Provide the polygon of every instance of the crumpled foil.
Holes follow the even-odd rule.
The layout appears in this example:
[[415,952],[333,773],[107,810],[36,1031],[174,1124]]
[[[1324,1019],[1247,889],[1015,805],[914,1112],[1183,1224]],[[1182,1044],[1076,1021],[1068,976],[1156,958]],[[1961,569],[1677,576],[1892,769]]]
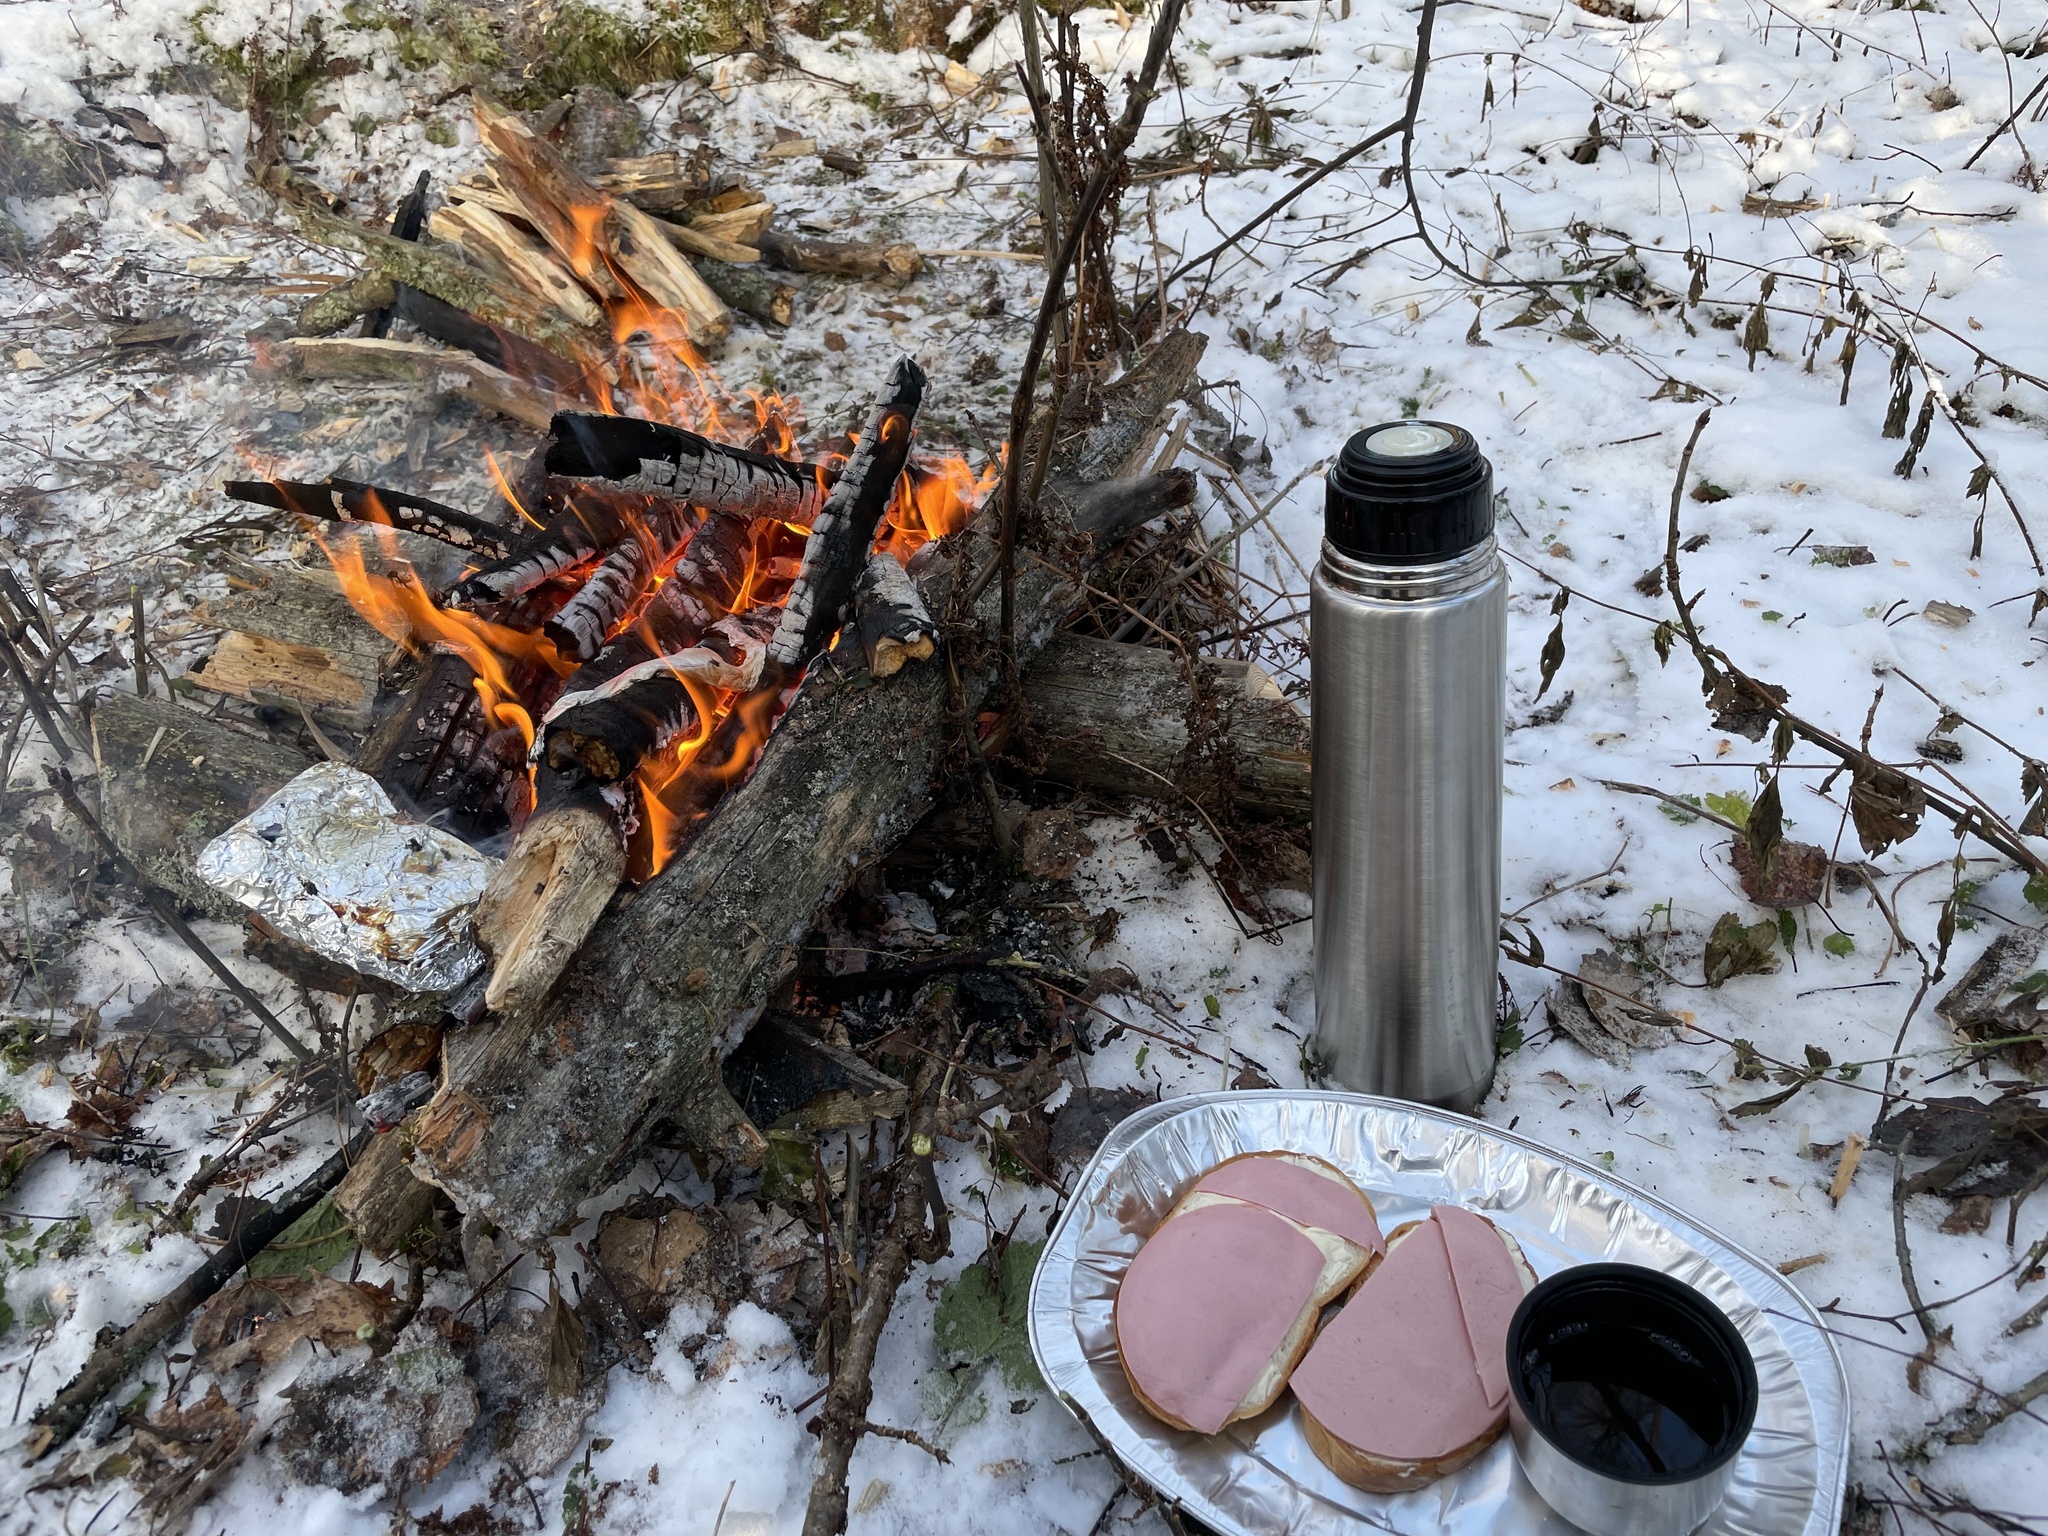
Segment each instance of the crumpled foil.
[[1397,1495],[1368,1494],[1341,1481],[1313,1456],[1289,1393],[1264,1414],[1209,1437],[1172,1430],[1139,1407],[1117,1362],[1111,1312],[1117,1285],[1141,1243],[1195,1179],[1225,1158],[1253,1150],[1295,1150],[1328,1159],[1368,1192],[1386,1232],[1444,1202],[1476,1208],[1517,1239],[1540,1279],[1586,1261],[1618,1261],[1655,1267],[1701,1290],[1731,1318],[1752,1350],[1760,1385],[1760,1409],[1727,1495],[1698,1536],[1835,1536],[1839,1526],[1849,1449],[1850,1411],[1844,1367],[1817,1313],[1769,1264],[1652,1196],[1550,1148],[1461,1116],[1390,1100],[1340,1093],[1257,1091],[1192,1096],[1143,1109],[1113,1129],[1082,1176],[1035,1272],[1028,1317],[1033,1353],[1046,1381],[1070,1410],[1160,1495],[1224,1536],[1349,1536],[1364,1527],[1411,1536],[1574,1536],[1576,1529],[1547,1507],[1521,1472],[1507,1434],[1462,1470],[1418,1491]]
[[471,915],[496,862],[443,830],[404,820],[376,780],[344,764],[321,763],[302,771],[256,811],[208,843],[197,859],[197,871],[207,882],[255,911],[288,937],[346,967],[413,992],[437,992],[456,986],[486,963],[471,931]]

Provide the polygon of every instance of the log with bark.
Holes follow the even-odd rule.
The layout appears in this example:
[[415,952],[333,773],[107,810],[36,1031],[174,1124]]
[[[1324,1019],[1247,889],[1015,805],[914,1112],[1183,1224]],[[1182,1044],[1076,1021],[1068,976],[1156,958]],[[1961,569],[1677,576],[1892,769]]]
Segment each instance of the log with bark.
[[731,307],[771,326],[785,327],[790,324],[794,314],[795,288],[755,266],[741,265],[706,257],[697,263],[698,272],[712,289]]
[[789,271],[889,281],[901,286],[923,271],[923,257],[913,244],[897,242],[840,242],[792,234],[768,226],[753,240],[767,264]]
[[824,501],[829,480],[822,468],[711,440],[686,429],[624,416],[568,412],[551,422],[545,467],[552,476],[627,481],[654,487],[677,499],[705,509],[812,525]]
[[515,377],[500,367],[473,355],[421,342],[384,339],[299,337],[288,340],[287,367],[305,378],[412,381],[442,393],[453,394],[535,430],[543,430],[559,411],[590,402],[580,394],[565,394],[539,382]]
[[[626,1164],[656,1121],[669,1121],[705,1151],[740,1161],[757,1161],[764,1142],[728,1094],[718,1068],[788,971],[820,908],[839,893],[863,862],[887,852],[930,803],[936,773],[958,729],[947,668],[908,668],[878,688],[830,667],[813,668],[750,777],[727,795],[670,865],[638,891],[614,901],[550,995],[529,1020],[495,1020],[449,1037],[444,1085],[421,1117],[415,1170],[442,1185],[465,1211],[498,1223],[523,1244],[537,1245]],[[1201,338],[1174,332],[1103,396],[1101,424],[1055,447],[1054,469],[1083,482],[1143,469],[1162,414],[1187,385],[1202,349]],[[1015,583],[1019,659],[1032,657],[1076,595],[1068,577],[1046,562],[1022,563]],[[996,683],[992,665],[961,668],[962,703],[971,721]],[[943,605],[955,563],[932,561],[922,595],[934,612]],[[994,559],[994,542],[979,525],[966,538],[966,569]],[[974,614],[990,623],[998,599],[989,583]]]
[[854,606],[857,634],[870,671],[877,680],[891,677],[910,661],[928,659],[934,654],[937,632],[912,579],[898,561],[885,551],[871,555],[855,589]]

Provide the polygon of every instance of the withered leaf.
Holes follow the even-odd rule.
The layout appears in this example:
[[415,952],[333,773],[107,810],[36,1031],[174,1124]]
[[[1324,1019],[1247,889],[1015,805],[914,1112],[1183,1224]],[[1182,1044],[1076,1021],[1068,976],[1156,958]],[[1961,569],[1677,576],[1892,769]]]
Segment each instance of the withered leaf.
[[1776,923],[1768,920],[1745,926],[1738,914],[1730,912],[1719,917],[1710,933],[1704,955],[1706,983],[1715,989],[1736,975],[1774,973],[1779,968],[1775,952],[1778,936]]
[[1774,705],[1782,704],[1790,697],[1784,688],[1768,683],[1759,684],[1716,673],[1708,690],[1707,705],[1712,714],[1714,727],[1759,742],[1775,720]]
[[248,1361],[267,1365],[283,1358],[301,1339],[313,1339],[336,1351],[367,1341],[398,1304],[390,1290],[361,1282],[345,1283],[326,1276],[282,1276],[246,1280],[220,1293],[209,1303],[194,1327],[193,1345],[205,1370],[220,1373]]
[[1647,979],[1611,950],[1602,949],[1586,956],[1579,966],[1579,978],[1587,1009],[1606,1032],[1634,1047],[1653,1048],[1670,1042],[1672,1031],[1683,1027],[1683,1021],[1658,1007],[1644,995]]
[[1767,884],[1775,872],[1778,851],[1782,836],[1783,819],[1779,776],[1774,773],[1754,803],[1745,824],[1746,848]]
[[2029,1187],[2048,1166],[2048,1108],[2033,1094],[2015,1093],[1990,1102],[1961,1097],[1935,1098],[1887,1116],[1874,1128],[1873,1144],[1896,1153],[1910,1135],[1912,1152],[1934,1156],[1938,1161],[1905,1181],[1907,1194],[1942,1193],[1958,1199],[1979,1196],[1995,1199],[2013,1195]]
[[1539,658],[1540,684],[1536,697],[1539,701],[1548,690],[1565,658],[1566,650],[1561,618],[1554,626],[1544,644]]
[[1545,1000],[1551,1022],[1556,1028],[1595,1056],[1611,1065],[1625,1067],[1632,1062],[1630,1046],[1601,1027],[1588,1006],[1586,990],[1573,978],[1560,978],[1546,995]]
[[2048,836],[2048,763],[2029,758],[2024,760],[2021,775],[2022,798],[2027,807],[2018,829],[2023,836]]
[[[1759,906],[1780,911],[1798,909],[1819,900],[1825,888],[1829,861],[1827,851],[1818,845],[1788,840],[1779,842],[1774,866],[1767,879],[1754,856],[1748,838],[1730,843],[1730,859],[1745,896]],[[1754,826],[1754,809],[1750,826]]]
[[1866,759],[1854,766],[1849,794],[1850,809],[1860,842],[1866,853],[1874,856],[1916,833],[1925,811],[1926,799],[1922,787],[1904,774]]

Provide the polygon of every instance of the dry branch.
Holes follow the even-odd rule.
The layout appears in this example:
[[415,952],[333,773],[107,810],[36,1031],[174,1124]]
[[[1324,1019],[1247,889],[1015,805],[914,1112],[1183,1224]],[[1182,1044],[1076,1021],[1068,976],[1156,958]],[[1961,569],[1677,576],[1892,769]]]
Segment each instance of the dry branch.
[[229,481],[221,488],[228,497],[317,519],[391,527],[445,543],[480,558],[495,559],[507,552],[506,529],[441,503],[405,492],[342,479],[332,479],[320,484],[280,481]]
[[753,242],[766,262],[783,270],[907,283],[923,269],[923,258],[915,246],[908,243],[886,243],[838,242],[789,234],[772,228],[764,228]]

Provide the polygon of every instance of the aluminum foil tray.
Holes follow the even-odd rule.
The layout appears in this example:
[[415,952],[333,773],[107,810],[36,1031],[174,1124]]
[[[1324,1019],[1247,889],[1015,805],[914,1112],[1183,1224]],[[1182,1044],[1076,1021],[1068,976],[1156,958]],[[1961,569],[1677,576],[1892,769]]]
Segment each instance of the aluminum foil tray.
[[1464,1117],[1389,1100],[1340,1093],[1263,1091],[1221,1093],[1170,1100],[1134,1114],[1111,1132],[1084,1173],[1037,1266],[1028,1321],[1037,1366],[1058,1396],[1129,1468],[1168,1501],[1224,1536],[1320,1536],[1372,1528],[1414,1536],[1438,1532],[1469,1536],[1571,1536],[1575,1529],[1548,1508],[1521,1474],[1506,1434],[1465,1469],[1421,1490],[1399,1495],[1371,1495],[1341,1482],[1312,1455],[1288,1393],[1267,1413],[1210,1437],[1172,1430],[1139,1408],[1117,1363],[1110,1316],[1117,1285],[1137,1248],[1191,1183],[1222,1159],[1254,1150],[1294,1150],[1330,1160],[1369,1193],[1385,1231],[1447,1202],[1480,1210],[1518,1240],[1539,1278],[1585,1261],[1622,1261],[1657,1268],[1703,1291],[1729,1315],[1754,1353],[1762,1401],[1726,1499],[1700,1536],[1836,1536],[1851,1432],[1847,1380],[1832,1341],[1800,1294],[1762,1260],[1653,1197],[1559,1152]]

